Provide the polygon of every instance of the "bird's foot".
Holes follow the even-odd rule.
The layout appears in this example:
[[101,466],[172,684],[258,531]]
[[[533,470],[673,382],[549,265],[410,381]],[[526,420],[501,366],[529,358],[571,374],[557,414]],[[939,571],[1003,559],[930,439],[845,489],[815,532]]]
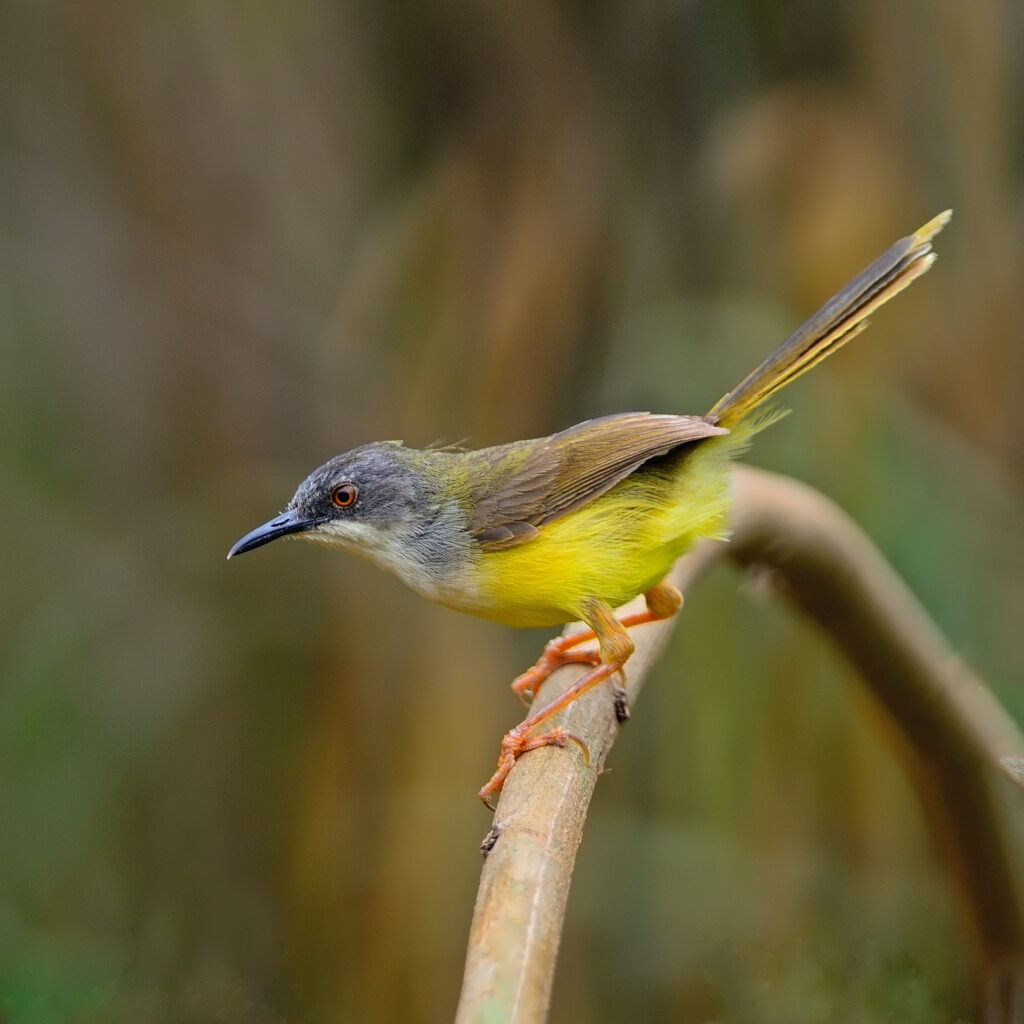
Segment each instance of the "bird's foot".
[[535,711],[504,737],[496,771],[480,792],[480,797],[488,807],[493,807],[492,800],[501,789],[516,760],[525,752],[547,745],[565,746],[567,742],[574,742],[580,749],[588,766],[590,762],[587,746],[581,739],[561,727],[556,727],[537,733],[533,732],[556,714],[566,708],[584,693],[620,670],[631,652],[632,643],[623,629],[621,642],[623,646],[610,661],[602,661],[575,681],[567,690],[540,709]]
[[518,758],[526,752],[548,745],[563,747],[570,742],[575,743],[580,749],[587,764],[589,764],[589,752],[586,746],[579,738],[559,726],[536,736],[528,736],[523,723],[506,734],[502,741],[501,750],[496,770],[485,786],[479,792],[480,798],[489,809],[494,810],[495,806],[493,801],[500,792],[508,775]]
[[511,684],[511,689],[524,705],[529,707],[543,682],[558,668],[567,664],[585,664],[595,666],[600,663],[601,658],[598,650],[572,650],[577,646],[595,638],[593,630],[585,630],[573,634],[557,637],[548,642],[542,655],[535,665],[517,677]]

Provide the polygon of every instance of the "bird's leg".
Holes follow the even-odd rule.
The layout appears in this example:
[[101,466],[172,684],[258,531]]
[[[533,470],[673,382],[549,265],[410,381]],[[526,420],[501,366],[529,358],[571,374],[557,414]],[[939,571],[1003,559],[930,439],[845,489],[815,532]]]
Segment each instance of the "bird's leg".
[[[575,651],[575,647],[594,639],[596,635],[592,628],[575,633],[557,637],[548,642],[541,657],[536,664],[512,682],[511,689],[528,708],[541,684],[558,668],[565,664],[578,663],[597,665],[601,663],[601,654],[595,650]],[[618,622],[626,628],[669,618],[678,610],[682,603],[682,596],[676,587],[665,580],[645,592],[646,611],[623,616]],[[620,722],[628,718],[628,706],[624,705],[624,714],[618,715]]]
[[491,801],[501,789],[517,758],[527,751],[548,745],[562,746],[571,741],[579,746],[585,758],[589,759],[589,753],[584,743],[561,727],[557,727],[536,735],[530,735],[535,729],[603,680],[620,671],[634,650],[634,644],[624,626],[624,621],[617,620],[608,604],[593,598],[584,609],[584,617],[598,640],[600,649],[598,663],[559,696],[528,717],[504,737],[496,771],[479,794],[485,805],[492,807]]
[[[619,620],[621,624],[627,627],[669,619],[678,612],[683,602],[682,593],[672,584],[664,580],[645,592],[646,611],[623,617]],[[630,710],[627,693],[624,688],[616,685],[613,692],[616,721],[621,725],[630,718]]]
[[587,629],[577,633],[559,636],[548,642],[540,659],[529,669],[517,677],[510,685],[513,692],[527,708],[531,705],[534,697],[541,684],[558,668],[566,664],[577,663],[596,665],[600,663],[600,653],[596,650],[571,650],[576,646],[593,639],[595,635],[593,630]]

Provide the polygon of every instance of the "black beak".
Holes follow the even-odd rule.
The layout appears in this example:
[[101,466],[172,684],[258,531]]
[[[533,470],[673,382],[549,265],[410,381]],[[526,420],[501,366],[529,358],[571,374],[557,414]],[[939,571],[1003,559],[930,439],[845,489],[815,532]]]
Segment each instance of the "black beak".
[[320,521],[315,519],[303,519],[293,512],[286,512],[281,515],[249,532],[234,544],[228,552],[227,558],[247,552],[259,547],[283,536],[304,531],[316,525]]

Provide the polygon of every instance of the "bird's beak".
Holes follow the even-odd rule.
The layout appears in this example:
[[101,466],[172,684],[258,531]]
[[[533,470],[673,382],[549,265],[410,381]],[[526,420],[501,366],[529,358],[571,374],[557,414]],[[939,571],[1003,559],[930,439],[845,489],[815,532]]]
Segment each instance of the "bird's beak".
[[232,546],[227,555],[228,559],[259,547],[283,536],[307,530],[318,524],[319,520],[303,518],[294,512],[286,512],[246,534]]

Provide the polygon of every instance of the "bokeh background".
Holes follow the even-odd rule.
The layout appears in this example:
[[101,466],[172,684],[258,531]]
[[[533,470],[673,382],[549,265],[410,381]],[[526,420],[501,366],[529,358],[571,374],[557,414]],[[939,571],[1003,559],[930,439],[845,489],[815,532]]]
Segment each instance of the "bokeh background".
[[[502,442],[622,409],[701,412],[871,257],[946,206],[957,210],[933,272],[881,314],[858,343],[786,394],[795,414],[759,439],[750,461],[808,480],[850,510],[906,578],[950,638],[1019,719],[1024,718],[1020,624],[1024,617],[1024,205],[1024,8],[1010,0],[650,1],[627,3],[143,0],[130,4],[5,0],[0,6],[0,823],[0,1011],[5,1021],[446,1021],[454,1009],[487,816],[474,798],[519,707],[506,688],[548,636],[506,629],[428,605],[359,559],[283,542],[228,565],[227,546],[283,506],[299,479],[328,456],[368,440]],[[720,569],[692,601],[600,784],[578,867],[553,1007],[554,1021],[918,1021],[977,1020],[964,915],[902,767],[856,681],[812,630]]]

